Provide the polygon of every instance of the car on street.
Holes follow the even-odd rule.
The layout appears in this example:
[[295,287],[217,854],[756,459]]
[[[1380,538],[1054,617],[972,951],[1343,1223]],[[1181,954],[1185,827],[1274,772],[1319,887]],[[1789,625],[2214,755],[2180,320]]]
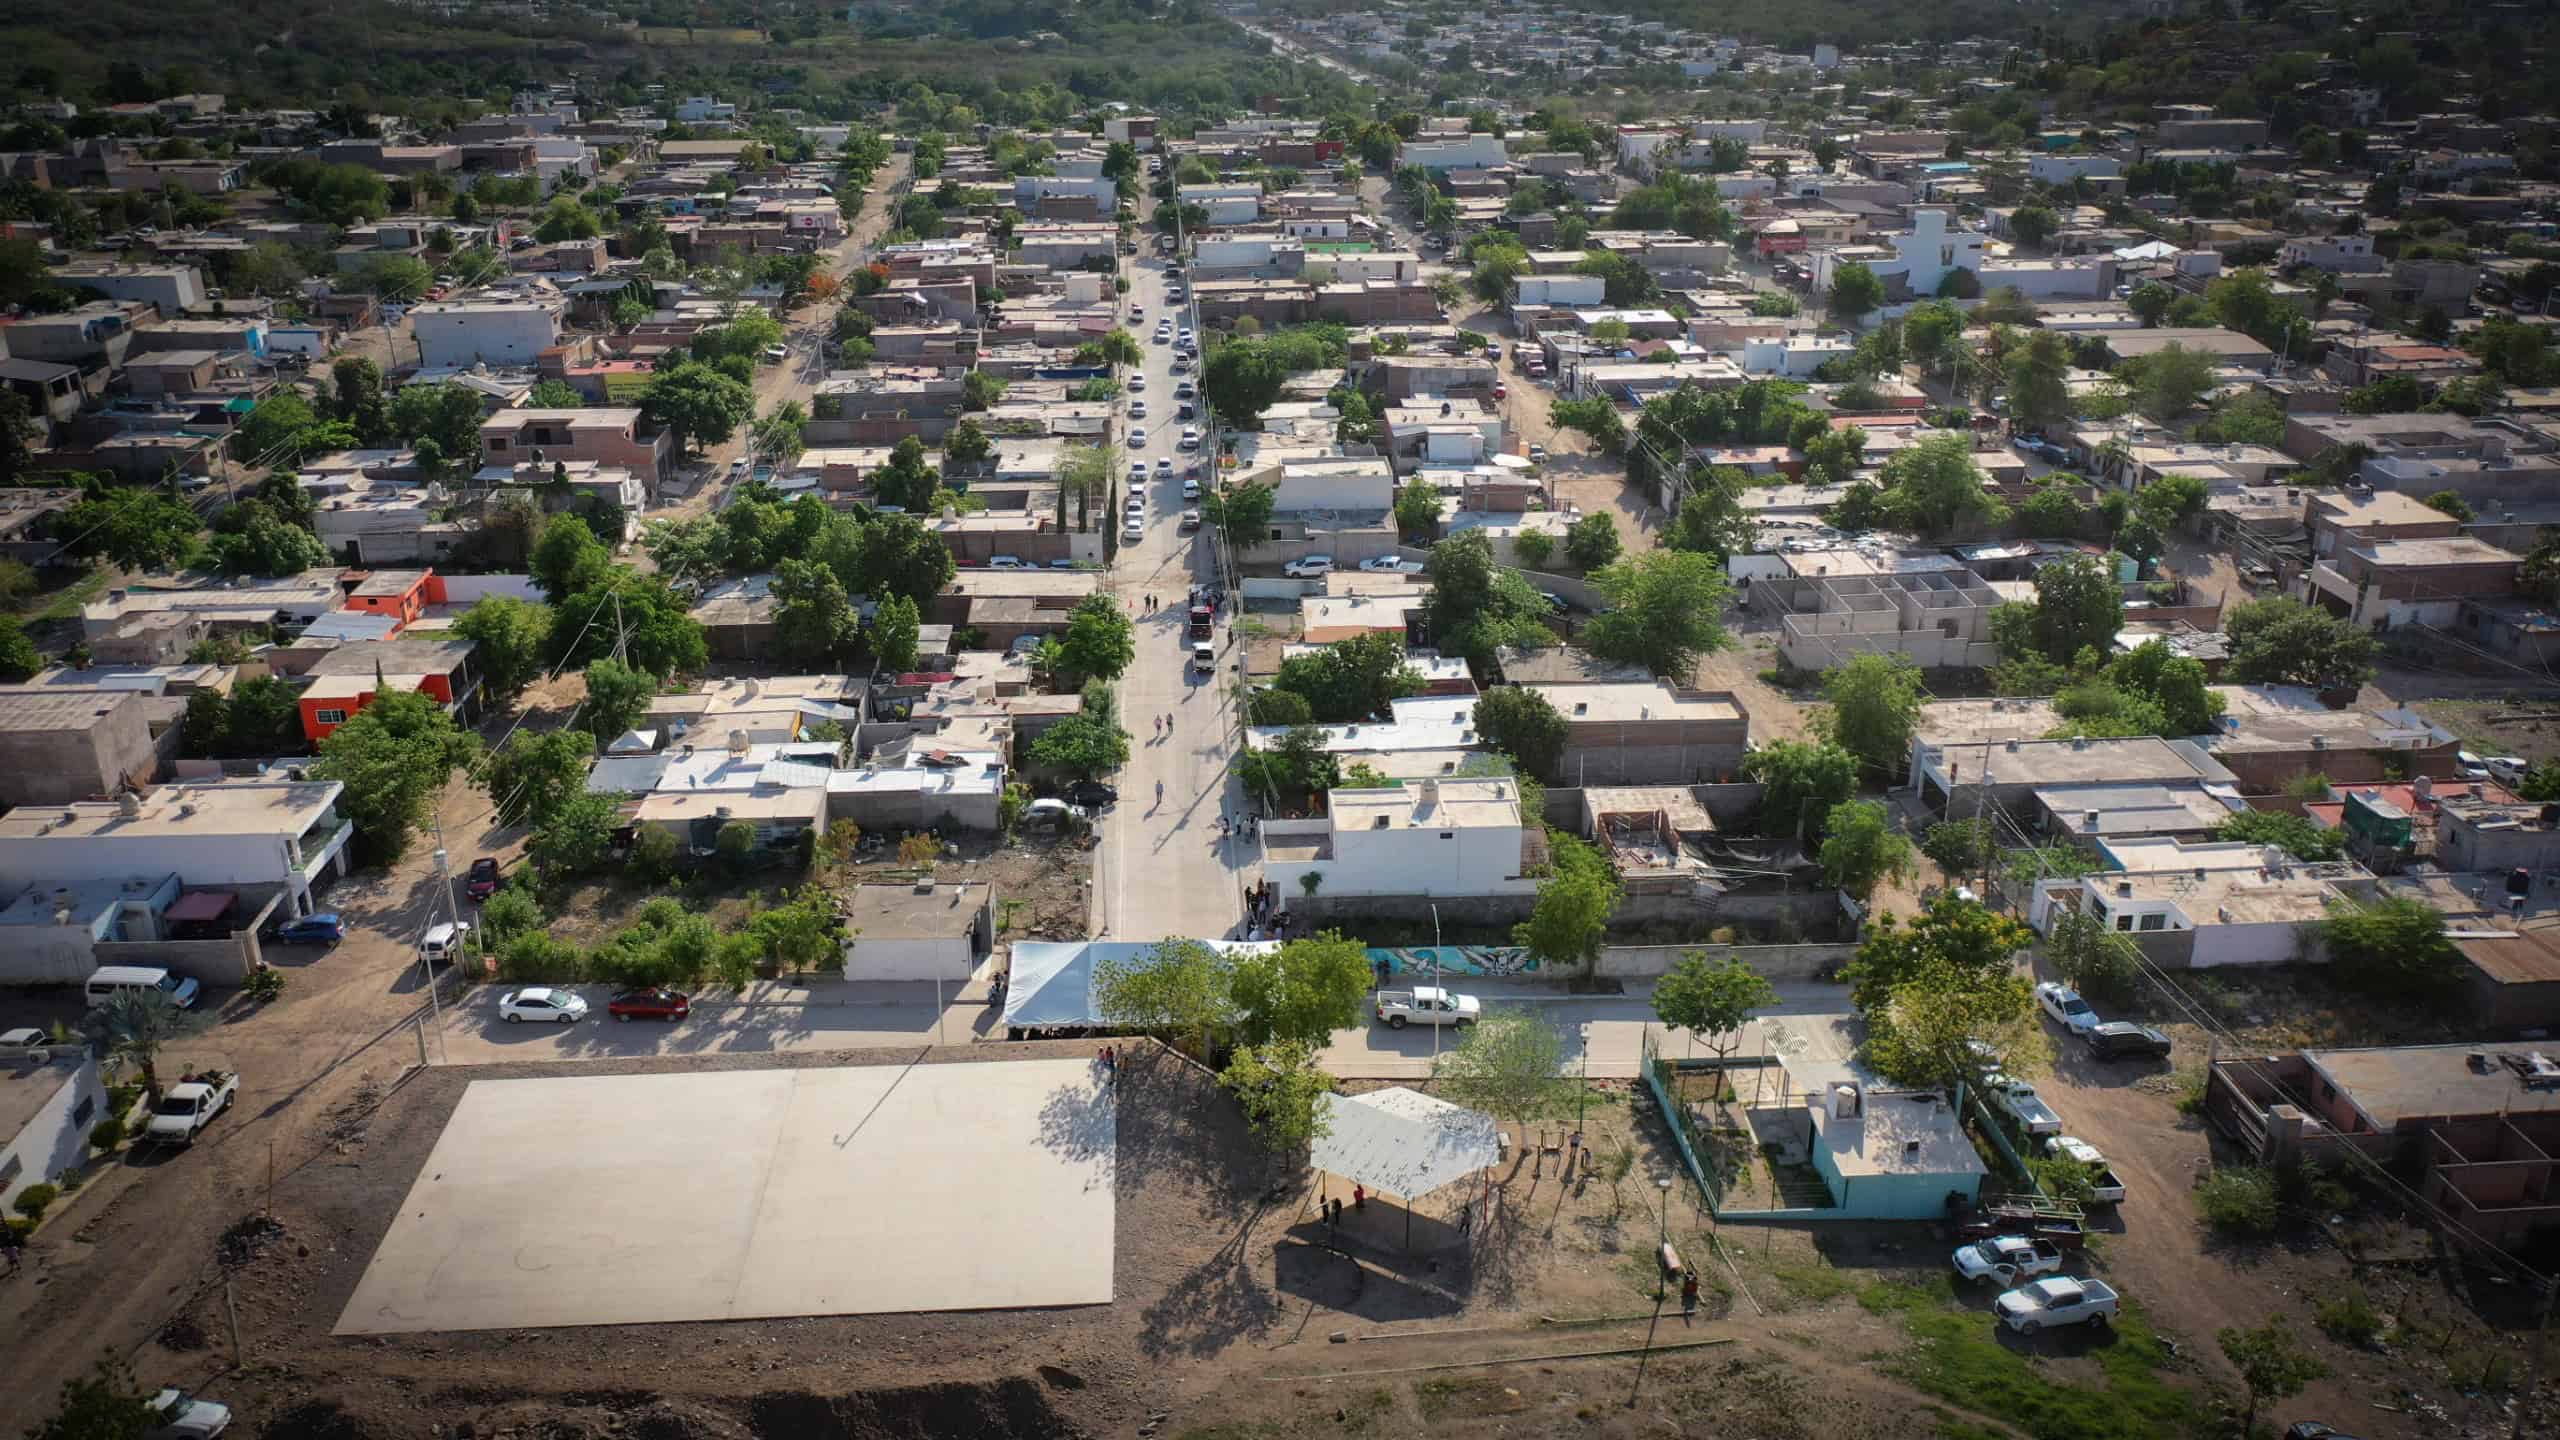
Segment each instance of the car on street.
[[501,881],[499,861],[491,857],[482,857],[474,860],[469,869],[464,889],[467,898],[475,902],[485,900],[499,888]]
[[1172,373],[1178,376],[1187,373],[1190,368],[1190,359],[1186,356],[1177,355],[1173,361],[1170,368]]
[[2522,757],[2510,756],[2489,756],[2485,761],[2485,766],[2491,778],[2509,785],[2521,784],[2531,764]]
[[1375,1015],[1392,1029],[1403,1029],[1412,1024],[1459,1027],[1471,1026],[1481,1017],[1481,1004],[1477,997],[1449,992],[1437,987],[1418,987],[1411,990],[1383,990],[1376,992],[1374,1004]]
[[1144,540],[1144,523],[1139,517],[1132,516],[1125,522],[1122,534],[1123,544],[1131,544]]
[[1145,311],[1143,305],[1132,304],[1129,309],[1128,318],[1132,321],[1140,321],[1144,319]]
[[275,941],[287,944],[314,944],[333,947],[344,938],[343,924],[338,913],[328,912],[308,915],[284,921],[275,928],[273,935]]
[[1146,387],[1146,380],[1143,373],[1133,373],[1128,380],[1128,388],[1133,392],[1143,392]]
[[1182,512],[1179,524],[1181,531],[1186,533],[1198,530],[1202,522],[1201,512],[1196,509],[1187,509]]
[[1071,804],[1091,809],[1115,803],[1118,797],[1116,789],[1111,785],[1095,780],[1083,780],[1070,785],[1065,792],[1065,797]]
[[1421,574],[1426,568],[1422,562],[1409,560],[1396,556],[1376,556],[1359,562],[1358,568],[1363,572],[1378,573]]
[[2165,1033],[2155,1028],[2125,1021],[2110,1021],[2093,1027],[2082,1037],[2093,1055],[2102,1060],[2135,1058],[2168,1059],[2172,1052],[2172,1042]]
[[1128,409],[1128,415],[1133,420],[1145,419],[1147,415],[1147,408],[1145,400],[1141,398],[1133,398],[1130,402]]
[[159,1390],[145,1405],[149,1429],[145,1431],[146,1440],[209,1440],[226,1432],[232,1420],[232,1413],[225,1404],[190,1395],[181,1389],[172,1387]]
[[1195,478],[1186,478],[1183,482],[1181,494],[1183,499],[1187,501],[1199,499],[1201,491],[1199,481]]
[[500,1000],[500,1016],[506,1023],[515,1024],[529,1021],[568,1024],[583,1018],[588,1012],[588,1002],[574,992],[552,987],[531,987],[505,993]]
[[1024,570],[1034,568],[1017,556],[1006,554],[990,556],[985,565],[990,570]]
[[1173,463],[1170,457],[1160,457],[1154,463],[1154,473],[1158,479],[1170,479],[1174,471]]
[[620,992],[608,1003],[607,1011],[616,1021],[627,1022],[636,1019],[664,1020],[671,1023],[686,1018],[690,1012],[690,999],[686,993],[665,987],[639,987]]
[[1179,447],[1185,450],[1197,449],[1201,443],[1201,435],[1196,427],[1184,426],[1180,434]]
[[762,353],[764,360],[770,363],[780,363],[788,358],[788,351],[785,346],[777,344],[765,347]]
[[236,1100],[238,1085],[237,1071],[207,1070],[185,1075],[179,1083],[166,1089],[154,1104],[139,1139],[156,1144],[190,1145],[198,1134]]
[[2040,1008],[2051,1018],[2076,1035],[2084,1035],[2101,1023],[2101,1017],[2073,987],[2057,982],[2040,982],[2035,988],[2035,997]]
[[1493,396],[1497,401],[1507,399],[1507,385],[1497,381],[1493,388]]
[[1185,400],[1195,399],[1197,395],[1196,386],[1188,380],[1177,382],[1175,392],[1176,399]]
[[1282,568],[1284,576],[1295,578],[1307,578],[1318,577],[1329,573],[1336,567],[1333,558],[1328,555],[1309,555],[1285,562]]
[[1132,461],[1127,477],[1128,485],[1133,494],[1142,490],[1148,478],[1149,470],[1145,461],[1141,459]]
[[1147,432],[1144,426],[1133,426],[1129,432],[1128,443],[1131,448],[1143,448],[1148,442]]
[[1533,463],[1541,463],[1548,459],[1548,453],[1547,448],[1539,444],[1531,444],[1527,450],[1527,458]]
[[2059,1135],[2062,1129],[2062,1119],[2041,1097],[2032,1084],[1995,1073],[1985,1078],[1981,1089],[1990,1103],[2017,1120],[2030,1136]]

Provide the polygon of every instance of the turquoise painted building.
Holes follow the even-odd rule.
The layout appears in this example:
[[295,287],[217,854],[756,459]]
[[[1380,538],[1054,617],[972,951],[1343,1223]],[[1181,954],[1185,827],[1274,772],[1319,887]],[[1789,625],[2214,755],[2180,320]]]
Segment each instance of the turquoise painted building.
[[1813,1122],[1808,1159],[1832,1195],[1835,1209],[1824,1218],[1851,1219],[1936,1220],[1948,1214],[1950,1194],[1969,1205],[1978,1197],[1988,1173],[1946,1094],[1872,1089],[1843,1067],[1810,1066],[1824,1074],[1793,1074],[1811,1092],[1805,1100]]

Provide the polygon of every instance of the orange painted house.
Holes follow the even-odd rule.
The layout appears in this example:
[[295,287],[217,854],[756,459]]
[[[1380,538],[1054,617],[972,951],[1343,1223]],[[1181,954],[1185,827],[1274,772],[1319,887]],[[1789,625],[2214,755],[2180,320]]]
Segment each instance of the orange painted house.
[[371,572],[352,592],[344,609],[392,617],[395,634],[418,619],[429,605],[446,603],[445,582],[431,569],[385,569]]
[[308,686],[298,699],[305,737],[315,744],[360,710],[383,688],[428,693],[460,721],[466,722],[477,707],[480,679],[470,658],[475,645],[467,640],[400,639],[342,644],[312,667]]

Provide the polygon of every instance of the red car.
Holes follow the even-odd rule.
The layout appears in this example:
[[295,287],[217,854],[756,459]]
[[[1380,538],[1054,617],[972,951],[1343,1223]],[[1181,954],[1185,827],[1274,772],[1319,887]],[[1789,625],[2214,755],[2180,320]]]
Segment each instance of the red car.
[[637,1018],[660,1019],[670,1022],[680,1021],[689,1015],[690,999],[682,992],[662,988],[631,989],[615,996],[608,1006],[608,1012],[616,1021],[627,1022]]
[[470,868],[464,888],[467,898],[475,902],[487,900],[499,888],[501,881],[500,867],[497,859],[485,857],[475,860]]

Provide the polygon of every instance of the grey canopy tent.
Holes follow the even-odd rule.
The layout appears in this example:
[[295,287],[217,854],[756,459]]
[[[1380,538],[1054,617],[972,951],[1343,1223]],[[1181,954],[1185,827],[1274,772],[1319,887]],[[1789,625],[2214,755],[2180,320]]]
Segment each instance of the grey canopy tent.
[[1356,1096],[1323,1095],[1318,1102],[1327,1127],[1310,1149],[1313,1167],[1404,1198],[1409,1249],[1413,1201],[1499,1162],[1501,1150],[1494,1117],[1399,1086]]

